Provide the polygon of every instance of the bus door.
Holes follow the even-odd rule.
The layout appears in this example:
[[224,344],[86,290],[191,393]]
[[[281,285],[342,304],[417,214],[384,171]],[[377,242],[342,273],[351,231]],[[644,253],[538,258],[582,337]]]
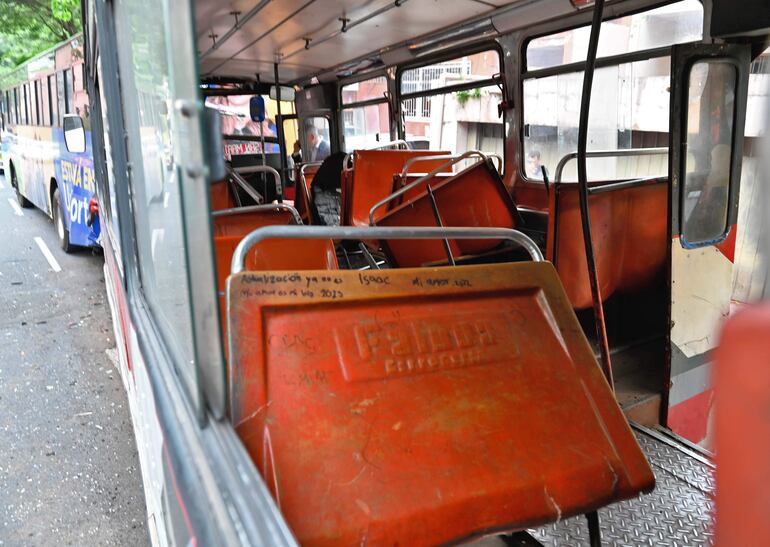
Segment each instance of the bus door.
[[665,424],[675,433],[706,448],[711,448],[710,419],[712,409],[711,354],[716,345],[719,326],[730,310],[734,253],[737,225],[738,199],[750,55],[750,47],[740,45],[687,44],[674,47],[672,58],[670,171],[671,175],[670,212],[671,247],[670,258],[670,333],[668,353],[670,379]]

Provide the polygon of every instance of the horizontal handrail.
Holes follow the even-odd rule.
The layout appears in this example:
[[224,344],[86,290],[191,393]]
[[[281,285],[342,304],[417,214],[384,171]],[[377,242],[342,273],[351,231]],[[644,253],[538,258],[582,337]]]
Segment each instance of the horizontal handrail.
[[240,174],[267,173],[273,176],[275,183],[276,192],[279,197],[279,200],[282,200],[283,193],[282,190],[282,184],[280,175],[277,170],[272,167],[265,165],[257,165],[255,166],[247,166],[232,168],[234,172]]
[[498,228],[455,227],[449,228],[427,227],[388,227],[306,226],[263,226],[251,232],[240,241],[234,252],[230,268],[233,274],[244,271],[246,255],[254,245],[266,239],[341,239],[364,240],[423,239],[484,239],[489,240],[504,239],[516,242],[526,250],[535,262],[543,261],[543,255],[534,241],[523,233],[512,229]]
[[[659,155],[668,153],[668,147],[656,147],[652,148],[638,148],[611,150],[602,150],[586,151],[586,157],[589,158],[625,157],[648,155]],[[568,162],[577,157],[577,152],[571,152],[561,158],[557,165],[554,179],[554,183],[560,183],[564,168]]]
[[[427,174],[421,177],[409,184],[403,186],[388,196],[375,203],[370,209],[369,214],[369,219],[370,225],[375,226],[374,215],[375,211],[386,204],[426,181],[432,178],[437,174],[443,172],[446,168],[466,159],[477,157],[482,161],[486,161],[488,159],[486,155],[479,151],[472,150],[464,153],[458,156],[419,156],[422,158],[445,159],[449,160]],[[402,177],[404,173],[402,169]]]
[[[359,150],[382,150],[394,147],[398,149],[410,150],[409,145],[405,140],[401,139],[396,140],[361,149]],[[343,161],[343,171],[349,171],[353,169],[353,152],[347,153]]]
[[295,223],[296,224],[301,225],[302,221],[297,209],[285,203],[274,203],[270,204],[232,208],[215,211],[213,212],[212,216],[217,217],[246,214],[252,212],[284,210],[290,212]]
[[324,162],[320,161],[317,161],[313,162],[306,162],[301,164],[300,171],[301,174],[304,174],[308,168],[313,167],[320,167],[320,165]]
[[642,186],[654,181],[661,181],[665,177],[655,176],[645,177],[619,182],[588,187],[588,193],[591,195],[604,193],[624,189]]

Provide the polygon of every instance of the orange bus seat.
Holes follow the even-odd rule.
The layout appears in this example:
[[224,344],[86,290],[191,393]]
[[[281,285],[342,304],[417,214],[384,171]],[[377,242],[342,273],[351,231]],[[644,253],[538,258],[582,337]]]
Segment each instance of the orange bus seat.
[[225,179],[212,183],[210,187],[211,211],[216,211],[238,207],[237,206],[231,187],[229,180]]
[[[271,239],[254,246],[246,257],[246,270],[294,269],[337,269],[338,265],[334,243],[330,240],[291,240]],[[276,209],[214,217],[214,239],[217,262],[218,288],[224,292],[226,278],[230,275],[231,260],[237,244],[250,232],[263,226],[294,224],[294,218],[288,210]]]
[[[518,212],[499,175],[490,162],[480,161],[452,177],[435,181],[431,186],[441,218],[442,224],[447,227],[498,227],[511,228],[520,225]],[[427,240],[412,241],[395,240],[383,245],[396,265],[400,267],[411,267],[448,260],[443,241]],[[428,192],[424,188],[418,196],[396,207],[382,216],[377,224],[381,226],[439,226]],[[454,257],[474,255],[493,249],[501,243],[497,240],[458,240],[448,242]]]
[[[298,178],[297,189],[295,196],[295,206],[305,224],[312,224],[312,216],[308,196],[312,196],[312,185],[315,174],[317,172],[318,166],[313,166],[306,169],[304,173],[308,193],[306,196],[302,183]],[[297,177],[300,177],[299,170]]]
[[767,517],[770,505],[767,489],[770,482],[770,421],[768,417],[770,394],[770,303],[763,302],[741,309],[727,321],[722,331],[719,344],[715,351],[713,380],[714,390],[714,430],[717,452],[716,491],[715,546],[720,547],[735,545],[770,545],[770,521]]
[[228,279],[230,416],[237,431],[262,475],[301,545],[436,545],[503,530],[517,530],[585,513],[654,488],[654,476],[609,388],[550,262],[398,270],[237,273]]
[[[406,201],[416,198],[425,191],[425,187],[418,185],[392,201],[389,206],[384,206],[386,211],[395,207]],[[420,178],[427,175],[427,173],[415,173],[407,175],[402,181],[400,174],[394,175],[393,181],[392,192],[396,191],[403,187],[415,182]],[[433,186],[442,181],[454,175],[450,172],[437,174],[428,181]]]
[[[254,246],[246,256],[245,267],[247,271],[257,271],[275,269],[296,269],[303,270],[338,269],[335,244],[332,240],[292,240],[269,239]],[[231,263],[236,247],[247,234],[258,228],[271,225],[294,224],[293,216],[288,210],[277,209],[214,217],[214,242],[217,271],[217,284],[222,321],[223,340],[227,337],[226,318],[226,305],[224,295],[227,279],[231,272]]]
[[[361,227],[369,226],[369,210],[376,203],[391,194],[393,183],[393,175],[401,172],[407,161],[414,157],[450,154],[445,151],[415,150],[356,150],[353,156],[354,166],[352,172],[348,172],[348,179],[343,182],[344,215],[340,224]],[[420,170],[430,171],[441,166],[445,160],[420,162],[417,166]],[[388,209],[384,207],[378,210],[375,219],[384,214]]]
[[[660,182],[590,195],[589,201],[592,232],[597,269],[602,295],[605,300],[617,291],[632,292],[651,286],[664,275],[667,259],[668,239],[668,186],[664,178]],[[592,307],[592,297],[586,263],[577,184],[559,184],[558,191],[552,191],[550,201],[547,258],[555,264],[571,302],[577,310]],[[555,230],[555,211],[558,211],[558,229]]]

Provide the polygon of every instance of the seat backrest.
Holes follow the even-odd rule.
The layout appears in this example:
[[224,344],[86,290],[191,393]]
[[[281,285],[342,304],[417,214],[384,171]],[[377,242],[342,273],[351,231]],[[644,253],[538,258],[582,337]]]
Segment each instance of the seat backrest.
[[[347,179],[343,179],[343,193],[348,192],[343,197],[343,213],[342,224],[346,225],[364,227],[369,225],[369,210],[374,204],[391,194],[393,185],[393,175],[401,172],[406,162],[411,158],[422,156],[441,155],[446,155],[450,152],[442,151],[416,150],[358,150],[353,153],[353,172],[347,172]],[[438,160],[422,162],[416,165],[416,169],[429,171],[440,167],[445,161]],[[379,209],[379,215],[384,214],[388,208]]]
[[[318,166],[310,166],[305,168],[304,173],[305,183],[307,194],[305,192],[301,179],[298,178],[297,187],[294,203],[296,208],[305,224],[312,224],[312,217],[309,200],[312,199],[312,186]],[[299,170],[297,177],[304,176]]]
[[304,545],[413,545],[444,544],[494,530],[515,530],[569,517],[652,489],[654,477],[599,368],[552,265],[542,262],[424,269],[317,272],[282,271],[234,274],[228,281],[230,415],[236,430],[266,481],[298,541]]
[[[246,269],[255,271],[277,269],[337,269],[338,265],[334,243],[330,240],[287,240],[271,239],[256,245],[248,254],[246,260]],[[226,280],[231,271],[231,262],[234,251],[239,242],[250,232],[263,226],[294,224],[294,218],[290,211],[282,209],[276,209],[214,217],[214,239],[217,262],[218,286],[220,290],[224,290]]]
[[[429,181],[443,226],[448,227],[498,227],[511,228],[520,225],[518,212],[497,171],[488,161],[480,161],[452,177]],[[419,194],[384,214],[376,223],[382,226],[439,226],[430,197],[424,186]],[[392,260],[400,267],[409,267],[447,260],[444,242],[429,240],[410,241],[396,240],[382,244],[388,250]],[[454,257],[474,255],[490,250],[501,243],[497,240],[458,240],[449,242]]]
[[[422,184],[408,190],[403,194],[392,201],[389,206],[385,206],[385,211],[392,209],[404,202],[415,198],[425,192],[425,184]],[[400,175],[394,176],[392,192],[394,192],[405,186],[412,184],[421,178],[425,177],[428,173],[415,173],[408,175],[402,179]],[[437,174],[428,181],[433,187],[445,179],[454,176],[452,172]]]
[[211,211],[217,211],[233,208],[237,206],[230,183],[226,178],[224,180],[216,182],[210,185]]
[[[668,241],[668,186],[665,179],[657,183],[592,194],[589,202],[594,253],[602,295],[605,300],[617,291],[635,291],[649,286],[658,280],[665,270]],[[577,184],[564,183],[551,191],[547,252],[547,258],[555,264],[571,302],[576,309],[587,309],[593,304],[586,262]]]
[[255,229],[263,226],[294,224],[294,217],[289,209],[276,209],[252,211],[218,216],[214,216],[214,236],[244,236]]

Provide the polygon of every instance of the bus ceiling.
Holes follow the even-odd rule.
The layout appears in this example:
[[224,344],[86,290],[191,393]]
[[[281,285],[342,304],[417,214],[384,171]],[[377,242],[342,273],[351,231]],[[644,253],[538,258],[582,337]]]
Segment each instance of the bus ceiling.
[[[582,24],[589,23],[592,0],[455,0],[451,10],[438,9],[436,1],[419,0],[341,0],[332,4],[321,0],[254,0],[239,2],[215,2],[196,0],[197,44],[203,81],[215,83],[218,78],[274,83],[274,65],[278,62],[278,77],[283,84],[302,85],[330,82],[359,73],[413,61],[452,47],[467,46],[492,39],[500,35],[584,11]],[[731,0],[712,0],[713,11],[711,36],[728,38],[758,36],[770,30],[770,22],[765,0],[747,0],[746,9],[736,10],[730,8]],[[661,0],[618,0],[608,2],[603,15],[606,19],[664,4]]]
[[[572,14],[578,10],[571,0],[544,0],[536,2],[529,0],[455,0],[451,10],[439,9],[436,2],[421,0],[342,0],[333,4],[319,0],[252,0],[247,10],[245,1],[237,4],[243,11],[235,11],[232,3],[196,0],[197,42],[203,78],[224,77],[259,78],[264,81],[273,81],[274,63],[279,63],[279,77],[282,83],[307,84],[314,78],[322,82],[369,69],[408,62],[447,47],[490,39],[502,33],[551,18]],[[651,4],[651,0],[637,0],[623,4]]]

